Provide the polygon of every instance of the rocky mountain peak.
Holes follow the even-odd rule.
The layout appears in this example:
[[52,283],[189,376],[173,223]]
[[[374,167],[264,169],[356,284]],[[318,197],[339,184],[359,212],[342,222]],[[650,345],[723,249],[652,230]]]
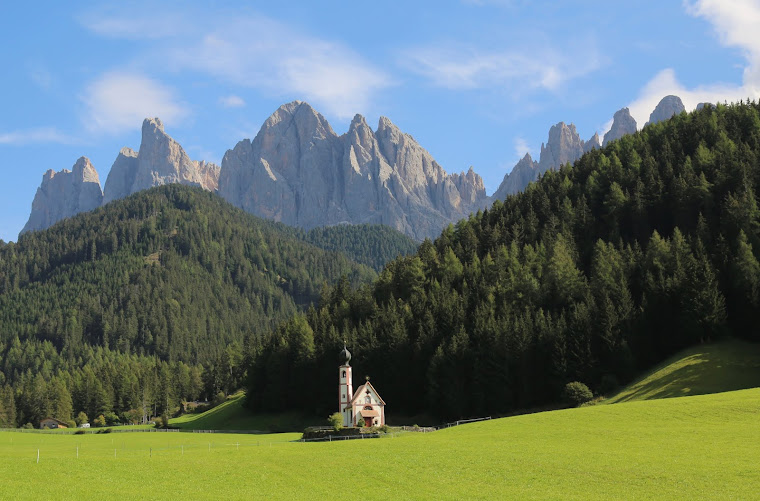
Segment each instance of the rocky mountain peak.
[[218,192],[230,202],[254,214],[304,228],[341,223],[384,223],[418,239],[436,236],[447,223],[468,215],[471,209],[485,204],[486,198],[482,180],[474,171],[449,176],[410,135],[405,134],[386,117],[381,117],[376,131],[372,131],[363,116],[356,114],[345,134],[337,136],[324,118],[306,103],[294,102],[282,106],[266,121],[253,141],[242,141],[224,155]]
[[649,121],[644,125],[654,124],[664,120],[670,119],[673,116],[685,111],[685,107],[678,96],[668,95],[663,98],[658,104],[654,110],[650,115]]
[[157,117],[152,118],[148,118],[144,119],[142,127],[142,135],[151,134],[164,133],[164,126],[162,121]]
[[510,172],[506,174],[502,182],[496,191],[492,196],[492,199],[504,200],[509,195],[517,193],[523,190],[530,182],[535,181],[538,177],[538,162],[535,162],[529,153],[526,153],[524,157],[520,159]]
[[567,125],[563,122],[560,122],[550,128],[548,142],[544,145],[542,143],[539,162],[539,168],[540,174],[550,169],[556,169],[569,162],[572,163],[583,154],[583,143],[578,134],[574,124]]
[[165,132],[163,122],[158,118],[146,118],[143,122],[141,144],[138,153],[129,148],[122,148],[113,164],[106,181],[104,195],[104,203],[122,198],[141,190],[165,184],[177,183],[198,186],[214,192],[218,187],[219,167],[210,163],[191,160],[181,145]]
[[603,146],[606,146],[611,141],[619,139],[625,135],[635,133],[637,130],[637,124],[635,120],[631,115],[629,109],[626,107],[615,112],[612,125],[610,129],[604,136]]
[[360,114],[356,114],[352,120],[349,127],[349,131],[352,131],[358,128],[367,128],[369,127],[366,121],[365,117]]
[[586,153],[596,148],[600,148],[602,146],[601,141],[599,136],[596,132],[588,141],[583,144],[583,152]]
[[44,229],[63,219],[73,216],[81,212],[92,210],[100,206],[103,199],[103,194],[97,172],[87,157],[80,157],[75,163],[71,170],[64,169],[58,172],[51,170],[46,171],[33,201],[30,216],[21,233]]

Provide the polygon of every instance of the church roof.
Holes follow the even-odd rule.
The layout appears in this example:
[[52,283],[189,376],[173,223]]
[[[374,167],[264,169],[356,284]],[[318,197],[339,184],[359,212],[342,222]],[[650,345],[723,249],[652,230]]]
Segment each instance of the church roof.
[[357,399],[361,395],[362,395],[367,387],[372,391],[379,401],[380,405],[386,405],[384,401],[376,390],[368,380],[366,383],[357,388],[349,405],[352,405]]

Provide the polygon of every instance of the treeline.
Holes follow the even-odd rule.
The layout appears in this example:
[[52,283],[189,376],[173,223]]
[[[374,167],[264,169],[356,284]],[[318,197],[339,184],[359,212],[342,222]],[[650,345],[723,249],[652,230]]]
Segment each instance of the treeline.
[[30,424],[36,427],[41,419],[52,417],[69,422],[82,411],[91,419],[104,415],[108,424],[134,424],[147,422],[151,417],[174,414],[180,411],[182,403],[199,399],[212,401],[219,398],[219,393],[227,395],[241,387],[248,362],[243,358],[244,348],[235,342],[223,349],[218,357],[206,366],[163,361],[158,358],[125,354],[100,347],[83,346],[76,357],[66,358],[48,341],[21,341],[17,338],[7,345],[0,343],[0,427],[15,427]]
[[146,191],[94,211],[63,221],[48,230],[23,235],[17,243],[0,243],[0,425],[34,423],[49,415],[67,421],[83,410],[90,418],[111,413],[123,421],[136,408],[141,416],[173,411],[181,399],[212,398],[220,391],[228,393],[239,388],[245,372],[245,346],[316,301],[324,287],[344,276],[355,286],[377,277],[372,269],[355,263],[339,252],[322,250],[307,242],[306,232],[250,216],[203,190],[173,185]]
[[368,373],[388,404],[388,413],[412,414],[428,410],[442,419],[500,413],[557,402],[566,382],[581,380],[597,392],[607,391],[683,347],[729,335],[760,341],[757,327],[760,302],[760,216],[755,195],[760,187],[760,105],[754,102],[705,108],[645,128],[546,175],[527,190],[446,229],[435,242],[425,241],[414,256],[399,258],[388,265],[373,284],[353,289],[345,280],[324,296],[319,306],[281,326],[251,354],[248,389],[250,406],[257,410],[300,409],[324,414],[335,410],[336,355],[345,339],[352,352],[357,377]]

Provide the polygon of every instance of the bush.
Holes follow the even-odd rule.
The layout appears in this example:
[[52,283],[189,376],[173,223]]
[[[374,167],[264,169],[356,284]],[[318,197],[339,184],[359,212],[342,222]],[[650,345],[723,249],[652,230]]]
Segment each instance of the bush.
[[110,426],[116,425],[120,423],[120,420],[118,416],[113,412],[109,412],[104,415],[106,424]]
[[139,423],[142,416],[142,413],[136,409],[131,409],[122,413],[122,422],[135,425]]
[[77,435],[84,435],[86,433],[84,429],[77,429],[74,434]]
[[364,421],[363,417],[360,417],[358,421],[357,422],[357,427],[364,428],[366,424],[365,419]]
[[593,399],[593,394],[586,385],[578,381],[574,381],[567,384],[564,389],[564,396],[566,401],[573,406],[578,406]]
[[329,416],[327,420],[329,425],[332,426],[335,431],[339,431],[343,426],[343,420],[341,415],[338,411]]
[[34,425],[32,423],[28,422],[22,426],[24,427],[22,428],[27,429],[34,429]]
[[76,417],[75,420],[77,426],[81,426],[81,425],[89,422],[88,417],[84,412],[79,412]]
[[384,433],[388,433],[389,431],[389,427],[386,425],[384,425],[378,428],[380,432]]
[[95,427],[102,427],[106,426],[106,421],[105,417],[102,414],[93,420],[92,425]]

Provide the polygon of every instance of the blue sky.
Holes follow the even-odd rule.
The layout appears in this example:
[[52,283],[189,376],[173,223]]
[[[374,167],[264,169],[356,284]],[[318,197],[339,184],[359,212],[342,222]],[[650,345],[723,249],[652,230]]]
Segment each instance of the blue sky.
[[560,121],[575,123],[583,139],[608,129],[613,112],[627,105],[641,127],[660,98],[675,92],[691,110],[698,102],[760,98],[760,0],[716,0],[611,2],[579,1],[476,0],[408,2],[244,2],[157,2],[104,4],[88,2],[6,3],[0,17],[0,65],[4,70],[0,82],[0,239],[14,241],[27,219],[36,190],[46,169],[70,169],[80,155],[91,159],[103,183],[121,147],[139,148],[141,121],[146,116],[161,116],[167,132],[181,143],[193,159],[218,162],[240,139],[253,137],[266,118],[281,104],[297,99],[308,101],[328,119],[338,134],[345,132],[353,115],[361,112],[373,127],[383,114],[418,140],[449,173],[473,168],[483,176],[489,195],[526,150],[537,156],[550,126]]

